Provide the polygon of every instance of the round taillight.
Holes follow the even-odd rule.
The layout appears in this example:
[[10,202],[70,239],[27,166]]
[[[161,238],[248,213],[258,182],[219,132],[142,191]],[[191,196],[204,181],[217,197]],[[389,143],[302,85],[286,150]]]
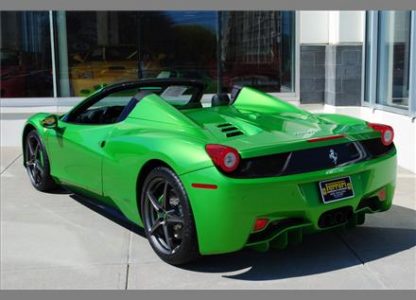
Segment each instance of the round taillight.
[[234,152],[228,152],[224,157],[224,166],[228,168],[233,168],[237,165],[238,157]]
[[264,229],[267,225],[269,221],[267,218],[257,218],[254,225],[253,231],[256,232]]
[[214,164],[218,167],[223,171],[228,173],[236,170],[239,164],[240,160],[240,156],[236,149],[227,146],[215,144],[209,144],[205,146],[206,151],[212,160]]
[[368,123],[368,126],[377,131],[381,133],[381,140],[384,146],[385,145],[386,146],[390,145],[393,141],[394,137],[394,132],[392,127],[387,125],[374,123]]

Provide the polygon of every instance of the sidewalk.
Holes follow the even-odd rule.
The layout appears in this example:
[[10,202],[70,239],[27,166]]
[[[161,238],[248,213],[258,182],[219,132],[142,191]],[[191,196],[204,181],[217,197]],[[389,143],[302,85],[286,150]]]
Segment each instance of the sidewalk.
[[232,254],[207,257],[187,268],[177,268],[164,263],[155,255],[139,229],[130,227],[122,220],[110,216],[108,211],[99,207],[90,210],[91,205],[78,197],[68,193],[52,194],[38,192],[31,186],[22,164],[19,148],[6,148],[1,148],[1,289],[230,289],[412,289],[416,288],[416,210],[416,175],[402,169],[399,170],[395,204],[388,212],[368,216],[365,225],[344,233],[326,233],[306,237],[303,245],[282,251],[259,253],[247,250]]

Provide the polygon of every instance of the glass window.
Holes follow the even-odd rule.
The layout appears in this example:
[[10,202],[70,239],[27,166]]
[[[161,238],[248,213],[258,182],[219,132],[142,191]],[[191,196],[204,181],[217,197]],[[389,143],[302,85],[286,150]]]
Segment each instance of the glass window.
[[0,15],[1,29],[1,42],[0,55],[1,61],[0,74],[1,98],[18,97],[49,97],[53,96],[53,87],[51,53],[50,37],[49,12],[22,12],[2,11]]
[[364,69],[365,73],[364,96],[364,102],[370,102],[370,76],[371,64],[370,55],[372,47],[371,46],[371,39],[372,35],[370,35],[370,16],[369,12],[366,12],[366,16],[365,21],[366,19],[365,38],[365,49],[364,47],[365,54],[364,52],[365,58],[365,64]]
[[295,61],[294,57],[295,49],[295,12],[281,12],[282,20],[282,31],[281,38],[282,36],[281,50],[282,56],[281,81],[282,83],[280,92],[294,92],[295,74]]
[[379,15],[378,59],[378,71],[377,103],[392,106],[406,108],[409,102],[409,79],[410,41],[411,11],[382,11]]
[[190,11],[125,12],[102,11],[96,12],[76,12],[58,12],[57,23],[59,38],[60,79],[60,96],[80,96],[89,94],[103,85],[111,83],[142,78],[185,78],[198,79],[204,81],[208,88],[208,92],[215,92],[217,88],[217,35],[217,13],[208,11],[194,12]]
[[207,92],[213,93],[217,91],[217,25],[218,21],[216,12],[204,11],[195,12],[191,11],[184,12],[178,11],[168,11],[166,12],[146,12],[140,14],[140,34],[141,38],[140,57],[140,74],[142,78],[176,78],[197,79],[203,81],[207,86]]
[[233,84],[242,85],[248,85],[256,87],[269,92],[288,92],[293,91],[294,81],[294,12],[264,11],[246,11],[244,12],[222,12],[221,22],[222,26],[221,33],[221,57],[222,79],[224,90],[229,91]]
[[133,105],[132,106],[133,109],[137,101],[134,101],[133,97],[138,93],[137,88],[111,93],[96,101],[91,102],[90,105],[83,105],[79,108],[69,114],[67,121],[76,123],[81,124],[111,124],[119,121],[120,116],[125,108],[129,105],[130,101]]

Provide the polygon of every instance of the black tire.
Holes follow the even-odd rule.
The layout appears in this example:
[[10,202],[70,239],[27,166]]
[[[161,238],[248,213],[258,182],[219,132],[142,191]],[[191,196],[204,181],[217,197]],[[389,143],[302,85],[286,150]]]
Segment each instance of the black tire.
[[25,140],[24,149],[24,165],[26,169],[32,184],[37,190],[45,192],[54,190],[58,187],[56,183],[53,179],[50,174],[50,165],[46,150],[36,130],[31,130],[27,135]]
[[174,265],[182,265],[194,261],[200,256],[198,246],[193,216],[187,194],[179,178],[173,171],[166,167],[156,167],[147,176],[144,182],[141,197],[141,212],[146,236],[151,246],[158,256],[167,263]]

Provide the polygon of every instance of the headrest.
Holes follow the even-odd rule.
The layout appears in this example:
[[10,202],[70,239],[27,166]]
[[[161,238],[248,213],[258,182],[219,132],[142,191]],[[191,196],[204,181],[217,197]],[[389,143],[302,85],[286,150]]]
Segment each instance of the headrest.
[[211,102],[211,106],[213,107],[218,106],[224,106],[229,105],[230,101],[228,94],[224,93],[219,93],[221,94],[217,94],[213,95]]

